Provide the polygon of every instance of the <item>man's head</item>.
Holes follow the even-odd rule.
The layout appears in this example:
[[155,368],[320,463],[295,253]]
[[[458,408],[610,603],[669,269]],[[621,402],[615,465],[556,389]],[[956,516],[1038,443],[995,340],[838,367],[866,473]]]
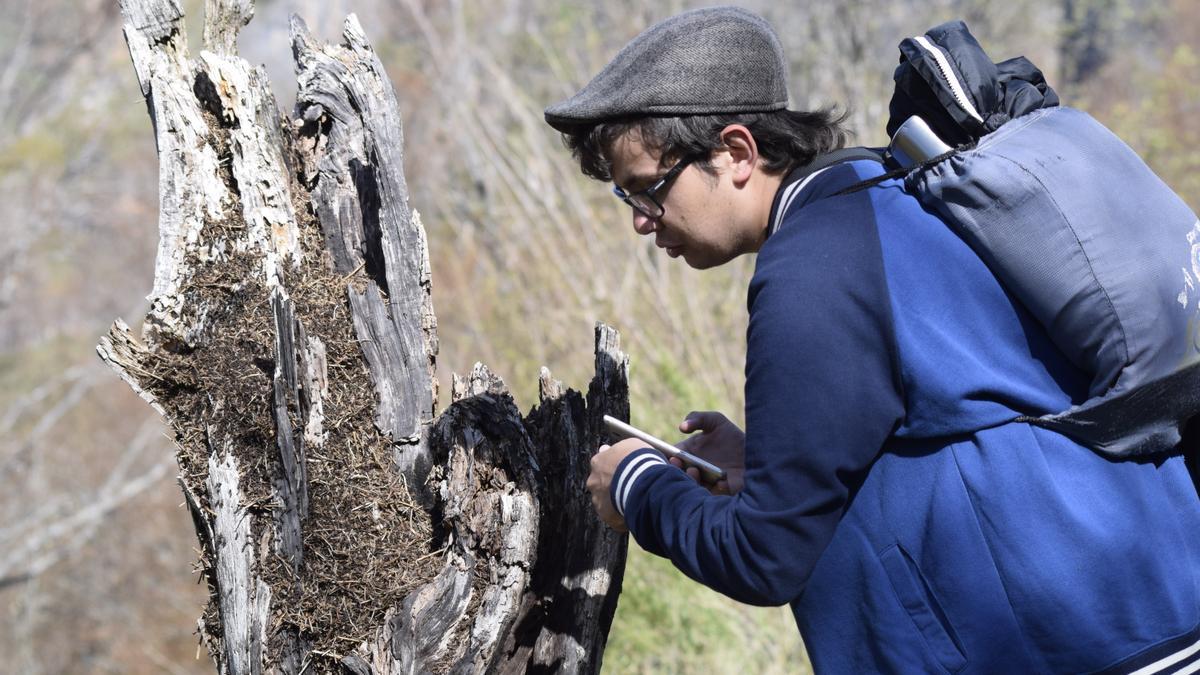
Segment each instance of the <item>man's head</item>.
[[757,250],[765,236],[771,200],[784,173],[845,144],[839,117],[826,111],[800,112],[787,110],[786,62],[777,36],[763,18],[740,8],[718,7],[686,12],[652,26],[633,40],[578,94],[545,110],[546,121],[560,131],[587,176],[616,183],[615,192],[632,206],[635,231],[654,235],[658,244],[698,269],[718,265],[742,253]]

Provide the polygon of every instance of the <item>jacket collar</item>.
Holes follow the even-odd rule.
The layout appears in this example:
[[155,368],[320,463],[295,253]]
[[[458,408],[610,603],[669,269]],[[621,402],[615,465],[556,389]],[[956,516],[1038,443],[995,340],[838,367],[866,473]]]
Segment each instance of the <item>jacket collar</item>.
[[767,233],[768,237],[776,231],[782,222],[784,216],[805,189],[820,173],[837,164],[862,159],[882,162],[881,154],[876,150],[860,147],[842,149],[820,156],[811,163],[795,168],[784,178],[776,192],[771,209],[771,214]]

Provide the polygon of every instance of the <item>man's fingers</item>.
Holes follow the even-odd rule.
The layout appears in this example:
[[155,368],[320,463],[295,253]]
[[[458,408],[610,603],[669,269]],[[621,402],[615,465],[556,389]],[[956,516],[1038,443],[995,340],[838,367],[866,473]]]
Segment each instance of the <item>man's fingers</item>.
[[692,411],[687,414],[679,426],[680,432],[689,433],[699,430],[709,430],[717,426],[724,417],[721,413],[714,411]]
[[697,468],[693,467],[686,467],[680,459],[676,457],[672,457],[667,460],[671,465],[684,470],[687,475],[694,480],[699,481],[699,472]]
[[702,423],[704,413],[697,411],[690,411],[684,418],[679,425],[679,430],[684,433],[691,433],[703,428]]

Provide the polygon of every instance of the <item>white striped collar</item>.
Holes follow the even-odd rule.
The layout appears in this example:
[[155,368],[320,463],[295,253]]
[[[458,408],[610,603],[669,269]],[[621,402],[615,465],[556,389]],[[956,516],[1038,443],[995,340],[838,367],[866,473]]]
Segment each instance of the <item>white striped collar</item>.
[[810,163],[792,170],[784,179],[777,191],[773,201],[767,235],[768,237],[779,229],[785,214],[812,180],[829,168],[842,163],[858,160],[871,160],[882,162],[881,151],[874,149],[857,147],[837,150],[822,156]]
[[782,222],[784,215],[794,202],[796,198],[813,179],[831,167],[827,166],[805,176],[801,179],[781,187],[781,191],[771,218],[768,236],[775,233]]

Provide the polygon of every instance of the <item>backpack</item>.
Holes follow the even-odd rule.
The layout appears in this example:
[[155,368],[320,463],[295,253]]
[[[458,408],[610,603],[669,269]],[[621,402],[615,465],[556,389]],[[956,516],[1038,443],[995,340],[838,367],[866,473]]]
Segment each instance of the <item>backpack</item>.
[[[1091,378],[1087,400],[1055,414],[1018,419],[1058,431],[1099,452],[1122,459],[1183,450],[1189,422],[1195,435],[1200,424],[1200,219],[1122,140],[1084,112],[1062,106],[1036,66],[1021,57],[994,65],[962,22],[949,22],[902,43],[887,131],[895,137],[888,160],[904,178],[907,189],[967,242],[1014,297],[1039,321],[1065,356]],[[944,152],[928,151],[911,167],[898,146],[901,126],[924,121]]]

